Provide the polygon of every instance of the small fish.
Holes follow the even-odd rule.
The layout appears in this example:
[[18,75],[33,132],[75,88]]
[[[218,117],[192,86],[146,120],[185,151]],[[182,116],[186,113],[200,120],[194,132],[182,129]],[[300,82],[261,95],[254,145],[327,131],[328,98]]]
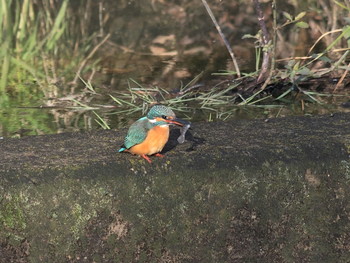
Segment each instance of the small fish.
[[185,135],[188,129],[190,128],[191,124],[189,121],[188,123],[181,127],[180,129],[180,133],[181,133],[177,140],[179,144],[180,144],[184,143],[185,139]]

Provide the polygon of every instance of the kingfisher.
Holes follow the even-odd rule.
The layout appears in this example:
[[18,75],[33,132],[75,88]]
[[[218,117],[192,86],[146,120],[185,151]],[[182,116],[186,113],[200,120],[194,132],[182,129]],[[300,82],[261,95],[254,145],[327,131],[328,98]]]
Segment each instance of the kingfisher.
[[169,108],[163,105],[157,104],[152,107],[146,116],[139,119],[131,125],[124,141],[124,145],[120,148],[119,152],[129,152],[135,155],[139,155],[150,163],[152,163],[151,159],[147,156],[156,155],[154,156],[164,157],[160,153],[163,149],[169,138],[169,125],[176,125],[181,126],[188,125],[189,122],[175,117],[175,113]]

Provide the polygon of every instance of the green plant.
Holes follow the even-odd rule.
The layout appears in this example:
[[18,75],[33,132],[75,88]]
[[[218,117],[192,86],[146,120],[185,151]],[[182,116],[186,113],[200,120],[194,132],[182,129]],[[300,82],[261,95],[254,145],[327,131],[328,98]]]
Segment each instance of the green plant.
[[[39,58],[43,53],[56,52],[57,44],[65,30],[66,24],[65,15],[69,0],[63,0],[57,14],[52,21],[51,13],[45,10],[34,12],[34,1],[26,0],[22,2],[14,2],[10,0],[1,0],[0,11],[0,43],[1,47],[0,54],[0,60],[2,63],[0,87],[0,94],[3,99],[9,78],[15,77],[13,72],[23,71],[27,72],[36,79],[40,80],[44,75],[38,67],[40,65],[34,62]],[[44,21],[49,24],[52,23],[52,27],[43,28],[39,25]],[[33,67],[33,63],[37,66]]]

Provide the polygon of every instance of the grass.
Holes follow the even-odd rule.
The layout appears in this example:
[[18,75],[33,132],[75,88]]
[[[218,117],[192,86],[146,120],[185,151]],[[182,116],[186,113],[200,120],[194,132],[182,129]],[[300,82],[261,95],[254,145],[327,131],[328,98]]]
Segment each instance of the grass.
[[[292,86],[288,88],[281,95],[274,97],[270,94],[263,94],[265,91],[261,89],[246,97],[240,94],[238,90],[242,82],[233,83],[224,88],[212,89],[208,91],[197,91],[188,86],[182,88],[175,94],[161,88],[157,87],[146,88],[134,80],[130,79],[127,91],[122,91],[110,96],[115,105],[111,111],[105,115],[129,116],[132,118],[143,115],[148,111],[151,106],[157,103],[161,103],[168,106],[179,114],[187,116],[188,119],[193,119],[194,111],[203,111],[206,116],[206,121],[212,121],[217,119],[226,120],[235,115],[239,111],[245,108],[248,110],[259,109],[268,112],[273,112],[274,116],[278,117],[290,107],[287,105],[299,105],[300,111],[305,111],[305,107],[311,107],[316,104],[322,107],[325,103],[322,98],[334,97],[336,95],[304,90],[300,88],[296,89]],[[104,108],[96,105],[89,106],[72,99],[78,105],[75,109],[88,110],[92,110],[96,117],[95,121],[104,129],[109,129],[110,127],[106,120],[100,115],[95,110]],[[96,91],[90,86],[93,94]]]
[[[32,65],[43,53],[47,54],[51,52],[57,52],[57,47],[66,26],[65,16],[69,0],[63,0],[55,17],[48,17],[50,13],[47,9],[33,13],[34,5],[33,1],[25,0],[17,3],[17,8],[15,8],[13,14],[13,5],[12,1],[6,0],[1,0],[0,11],[0,25],[1,43],[0,59],[3,63],[1,70],[0,92],[1,97],[5,98],[8,80],[15,78],[14,72],[23,71],[37,79],[41,79],[45,76],[38,68],[34,68]],[[43,28],[39,25],[42,23],[48,23],[52,21],[52,27]]]

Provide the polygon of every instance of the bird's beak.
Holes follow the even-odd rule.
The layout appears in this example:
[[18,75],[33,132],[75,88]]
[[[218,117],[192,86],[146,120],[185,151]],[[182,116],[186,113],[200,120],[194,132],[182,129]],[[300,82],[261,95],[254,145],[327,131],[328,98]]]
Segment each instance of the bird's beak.
[[179,126],[183,126],[188,125],[191,123],[188,121],[177,118],[175,118],[170,120],[166,119],[165,121],[171,124],[177,125]]

